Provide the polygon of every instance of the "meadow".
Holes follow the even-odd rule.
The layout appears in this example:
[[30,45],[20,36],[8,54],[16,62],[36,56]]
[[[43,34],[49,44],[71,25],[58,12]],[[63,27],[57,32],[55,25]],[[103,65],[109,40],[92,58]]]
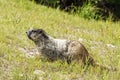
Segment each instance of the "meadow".
[[[90,20],[86,20],[76,15],[69,14],[59,10],[60,9],[54,9],[44,6],[36,4],[33,2],[29,0],[0,0],[0,80],[120,80],[120,22],[113,22],[109,20],[105,21],[99,20],[100,21]],[[85,46],[89,52],[94,58],[96,61],[103,65],[107,65],[113,67],[115,67],[119,70],[115,71],[110,71],[102,70],[102,71],[98,68],[88,67],[90,68],[86,70],[80,66],[80,64],[69,65],[66,63],[61,63],[61,61],[57,61],[53,63],[49,62],[45,60],[41,60],[39,54],[36,49],[36,47],[33,42],[28,39],[25,32],[29,29],[31,29],[32,28],[40,28],[44,29],[47,33],[55,38],[74,40],[78,40],[85,45]]]

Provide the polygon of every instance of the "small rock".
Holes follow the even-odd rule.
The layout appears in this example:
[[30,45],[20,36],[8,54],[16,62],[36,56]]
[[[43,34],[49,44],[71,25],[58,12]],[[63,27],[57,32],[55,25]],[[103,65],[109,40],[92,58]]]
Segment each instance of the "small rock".
[[41,78],[40,76],[38,80],[43,80],[42,76]]
[[26,52],[26,50],[25,49],[20,47],[20,48],[17,49],[22,52]]
[[90,47],[91,49],[95,49],[95,47]]
[[19,74],[20,78],[21,77],[25,76],[23,74]]
[[111,44],[107,44],[107,47],[114,48],[115,48],[115,46]]
[[36,75],[40,75],[40,76],[45,74],[46,73],[40,70],[35,70],[35,71],[32,73]]
[[82,42],[83,42],[83,38],[79,38],[79,41]]

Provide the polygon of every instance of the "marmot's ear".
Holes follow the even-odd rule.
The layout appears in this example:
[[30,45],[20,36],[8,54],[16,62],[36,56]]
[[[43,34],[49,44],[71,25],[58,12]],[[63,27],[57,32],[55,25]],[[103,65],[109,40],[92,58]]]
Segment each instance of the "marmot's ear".
[[38,29],[38,33],[44,33],[46,32],[42,29]]
[[39,29],[40,32],[45,39],[48,39],[49,38],[45,31],[43,29]]

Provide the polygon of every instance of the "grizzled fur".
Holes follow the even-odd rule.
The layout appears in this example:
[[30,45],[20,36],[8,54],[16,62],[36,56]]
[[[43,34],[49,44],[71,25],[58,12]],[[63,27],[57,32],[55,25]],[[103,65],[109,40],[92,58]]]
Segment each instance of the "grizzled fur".
[[73,61],[77,61],[77,62],[79,61],[83,63],[83,65],[88,64],[94,65],[94,60],[90,57],[88,52],[84,46],[78,41],[73,41],[61,39],[55,39],[47,35],[45,31],[41,29],[33,29],[35,30],[30,30],[26,32],[29,39],[30,39],[37,45],[38,49],[38,50],[43,56],[47,58],[51,61],[55,61],[59,59],[63,61],[67,61],[68,64],[72,63],[70,62]]
[[28,30],[26,33],[29,39],[30,39],[37,45],[38,49],[39,52],[45,57],[51,61],[55,61],[59,59],[63,61],[67,61],[68,65],[69,63],[70,65],[71,61],[79,62],[79,61],[84,65],[91,65],[95,67],[97,66],[101,68],[102,69],[117,71],[117,69],[116,68],[112,68],[108,66],[100,65],[100,64],[95,62],[94,60],[89,54],[87,50],[79,41],[75,41],[60,39],[56,39],[51,37],[47,35],[45,31],[41,29],[34,29],[32,30]]

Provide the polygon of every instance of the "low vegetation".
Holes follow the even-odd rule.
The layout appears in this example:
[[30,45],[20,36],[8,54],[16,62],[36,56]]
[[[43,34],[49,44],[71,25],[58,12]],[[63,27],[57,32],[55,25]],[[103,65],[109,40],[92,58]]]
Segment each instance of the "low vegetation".
[[72,14],[79,15],[79,16],[84,18],[87,19],[103,20],[111,19],[112,21],[116,21],[120,20],[120,10],[119,12],[120,5],[120,1],[118,0],[113,0],[115,1],[111,0],[29,0],[32,1],[38,4],[44,5],[48,7],[57,8],[59,7],[61,10],[68,12]]
[[[120,46],[120,22],[118,22],[114,23],[108,20],[106,21],[84,20],[86,19],[81,18],[76,15],[71,15],[61,11],[57,9],[54,9],[39,5],[35,4],[35,3],[28,0],[0,0],[0,53],[0,80],[119,80],[120,78]],[[61,61],[57,61],[53,63],[49,62],[45,60],[41,60],[36,49],[36,47],[33,43],[33,42],[28,39],[25,32],[31,28],[41,28],[45,30],[52,36],[56,38],[76,40],[80,40],[86,47],[90,53],[94,58],[97,61],[101,64],[106,65],[113,67],[117,67],[118,71],[110,71],[102,70],[102,71],[98,68],[96,68],[90,67],[86,70],[81,67],[80,68],[80,64],[73,64],[69,65],[66,63],[61,63]]]

